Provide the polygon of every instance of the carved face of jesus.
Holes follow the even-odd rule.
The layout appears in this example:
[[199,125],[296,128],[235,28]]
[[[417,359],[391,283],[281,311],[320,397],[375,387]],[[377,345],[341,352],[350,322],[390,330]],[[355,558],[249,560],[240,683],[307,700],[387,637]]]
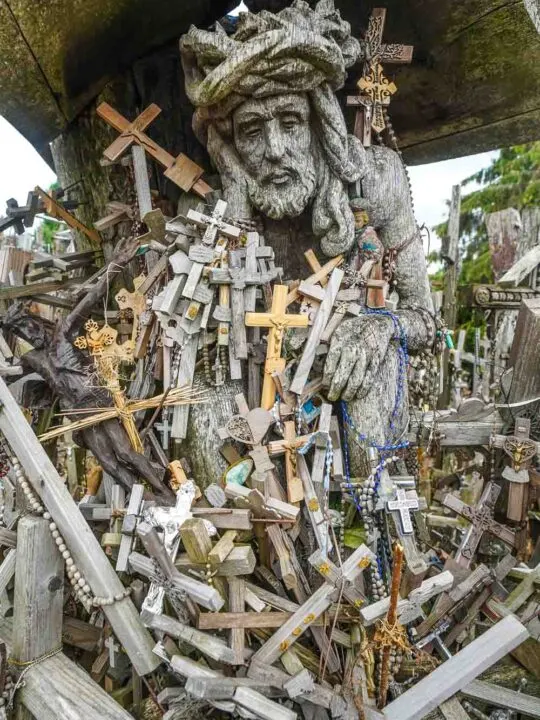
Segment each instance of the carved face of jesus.
[[310,106],[306,95],[288,94],[245,101],[233,114],[233,126],[235,146],[247,173],[248,194],[252,203],[260,212],[275,219],[300,215],[316,192],[316,175],[312,131],[310,125]]

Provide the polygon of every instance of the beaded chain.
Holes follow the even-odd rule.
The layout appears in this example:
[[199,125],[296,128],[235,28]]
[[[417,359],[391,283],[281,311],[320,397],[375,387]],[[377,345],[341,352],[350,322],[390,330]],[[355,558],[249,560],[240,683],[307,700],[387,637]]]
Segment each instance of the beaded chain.
[[[387,465],[397,460],[396,451],[408,447],[408,441],[398,439],[396,431],[396,421],[404,400],[407,367],[409,360],[406,333],[398,317],[389,310],[366,309],[364,313],[390,317],[394,326],[394,339],[398,341],[398,379],[394,404],[385,435],[385,442],[381,445],[368,438],[367,434],[361,432],[350,415],[345,401],[340,402],[341,413],[343,422],[343,448],[345,480],[341,488],[350,492],[353,501],[362,518],[364,525],[369,532],[373,530],[375,525],[374,513],[382,472]],[[351,431],[355,440],[360,444],[377,450],[380,455],[377,465],[363,485],[351,484],[350,463],[350,455],[347,430]],[[384,546],[385,533],[381,532],[377,549],[377,561],[371,572],[372,593],[374,597],[386,597],[388,593],[384,585],[382,556],[390,567],[391,565],[390,549]],[[344,518],[344,498],[342,494],[342,525]]]
[[65,563],[69,580],[76,598],[77,598],[89,613],[92,608],[111,605],[126,598],[131,592],[131,588],[125,588],[122,592],[110,597],[92,597],[90,585],[75,563],[69,550],[50,514],[41,503],[39,498],[34,492],[27,478],[17,457],[13,456],[10,461],[17,480],[24,495],[31,512],[40,515],[49,522],[49,530]]

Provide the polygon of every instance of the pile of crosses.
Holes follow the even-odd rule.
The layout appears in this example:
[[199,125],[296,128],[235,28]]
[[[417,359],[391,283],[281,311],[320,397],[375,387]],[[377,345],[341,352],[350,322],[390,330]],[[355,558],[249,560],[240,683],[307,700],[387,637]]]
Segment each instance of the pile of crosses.
[[[507,463],[503,471],[473,485],[439,482],[439,492],[420,497],[416,487],[425,487],[425,448],[439,451],[431,437],[384,457],[372,453],[369,477],[350,478],[341,414],[321,396],[321,371],[329,341],[346,314],[358,314],[361,302],[386,291],[384,281],[367,275],[358,287],[347,286],[342,256],[321,265],[313,252],[306,253],[307,277],[287,286],[262,235],[229,219],[225,201],[213,202],[200,168],[183,155],[175,159],[143,133],[160,108],[153,105],[131,124],[106,105],[98,113],[122,133],[104,155],[112,163],[131,148],[139,212],[114,201],[97,225],[103,231],[125,220],[147,226],[137,238],[139,270],[131,288],[107,293],[117,268],[114,260],[93,274],[50,281],[52,289],[27,274],[23,284],[0,289],[0,299],[20,297],[64,307],[83,323],[71,343],[96,364],[93,376],[111,394],[110,408],[67,417],[53,430],[31,425],[4,381],[0,379],[0,412],[2,496],[0,543],[6,550],[0,569],[0,715],[45,718],[180,718],[227,714],[264,720],[304,718],[415,720],[437,710],[444,718],[540,716],[539,700],[519,687],[505,688],[478,677],[504,659],[540,680],[539,556],[532,551],[526,523],[540,447],[530,436],[528,420],[519,418],[511,435],[491,431],[478,445]],[[123,423],[135,453],[148,456],[167,473],[166,493],[139,481],[128,485],[120,474],[95,465],[86,471],[69,437],[82,423]],[[175,459],[177,442],[188,437],[190,402],[210,401],[221,388],[244,378],[248,390],[235,396],[236,410],[220,428],[214,444],[227,463],[222,477],[197,485],[186,458]],[[205,199],[205,205],[172,219],[152,207],[145,153],[162,163],[170,180]],[[33,268],[55,268],[63,272],[89,263],[75,255],[34,259]],[[2,339],[2,375],[14,375],[18,367],[10,337]],[[110,300],[88,312],[86,297],[102,286]],[[385,499],[372,492],[374,476],[387,488]],[[506,483],[507,507],[497,501]],[[194,385],[198,393],[181,395],[184,387]],[[157,379],[164,391],[152,398]],[[129,384],[123,370],[132,367]]]

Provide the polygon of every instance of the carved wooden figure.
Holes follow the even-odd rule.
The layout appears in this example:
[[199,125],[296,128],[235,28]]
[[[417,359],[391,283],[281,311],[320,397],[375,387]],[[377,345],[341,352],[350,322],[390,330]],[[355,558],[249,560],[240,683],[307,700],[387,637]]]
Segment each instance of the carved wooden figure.
[[281,285],[275,285],[273,289],[272,307],[270,313],[246,313],[245,322],[248,327],[265,327],[269,328],[261,404],[264,409],[271,409],[274,404],[276,390],[273,378],[273,373],[281,373],[285,367],[285,359],[281,357],[281,352],[284,332],[289,327],[308,327],[308,316],[290,314],[286,314],[287,286]]

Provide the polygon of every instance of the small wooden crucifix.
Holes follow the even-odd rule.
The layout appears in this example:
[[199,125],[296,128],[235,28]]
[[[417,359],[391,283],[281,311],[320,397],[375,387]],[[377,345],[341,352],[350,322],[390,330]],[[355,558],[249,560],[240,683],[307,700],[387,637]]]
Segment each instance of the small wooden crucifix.
[[358,96],[347,96],[347,105],[357,107],[354,130],[354,135],[361,140],[366,147],[371,145],[371,132],[372,128],[379,133],[385,129],[386,125],[382,108],[389,105],[391,97],[397,90],[396,85],[385,77],[381,63],[402,64],[409,64],[412,60],[413,46],[400,44],[382,44],[382,38],[386,15],[386,8],[373,8],[364,42],[365,46],[366,58],[363,68],[363,74],[358,82],[358,86],[361,92]]
[[472,523],[464,535],[454,561],[465,567],[469,567],[473,559],[484,532],[489,532],[497,537],[507,544],[513,547],[516,543],[516,533],[508,527],[497,522],[493,518],[494,507],[501,488],[490,481],[485,487],[479,502],[475,507],[469,506],[453,495],[447,494],[442,498],[442,504],[451,509]]
[[509,483],[507,517],[511,520],[518,522],[522,521],[527,510],[529,491],[529,475],[528,466],[537,452],[537,443],[530,439],[530,429],[531,423],[530,419],[519,417],[515,421],[514,435],[504,437],[502,447],[504,451],[512,459],[512,464],[504,468],[502,475]]
[[272,373],[281,373],[285,368],[285,359],[281,357],[281,352],[284,330],[289,327],[308,327],[308,316],[302,315],[286,314],[286,309],[288,289],[286,285],[275,285],[273,289],[273,299],[270,313],[246,313],[245,322],[248,327],[269,327],[268,342],[261,403],[261,407],[268,410],[273,407],[276,389]]

